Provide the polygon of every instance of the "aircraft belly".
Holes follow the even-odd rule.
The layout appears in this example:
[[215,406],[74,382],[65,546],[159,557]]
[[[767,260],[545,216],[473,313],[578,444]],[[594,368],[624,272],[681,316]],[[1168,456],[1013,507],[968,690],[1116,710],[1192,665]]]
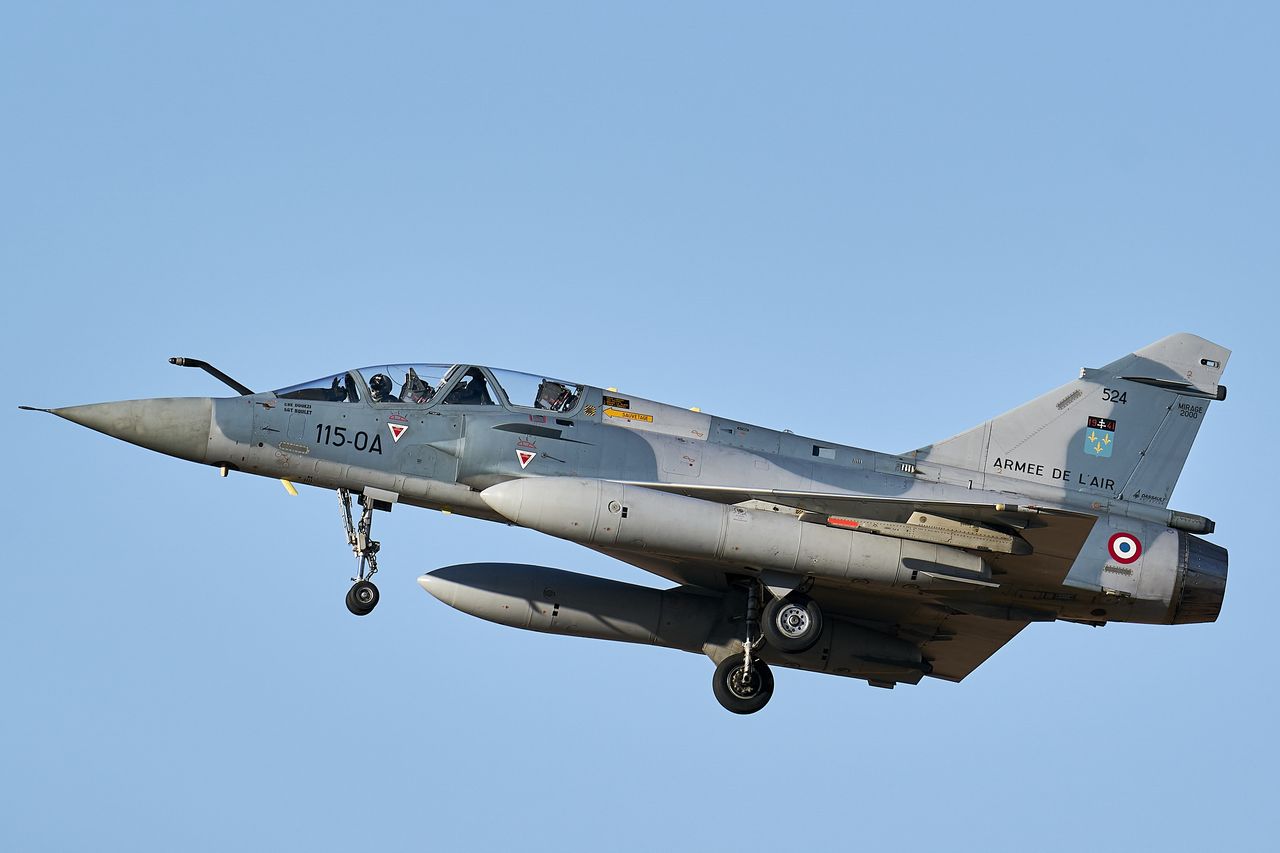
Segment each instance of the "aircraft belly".
[[[766,647],[760,652],[771,664],[886,683],[918,683],[925,674],[918,661],[928,660],[932,677],[959,682],[1026,626],[1027,620],[988,618],[958,612],[915,591],[879,590],[871,593],[865,585],[823,581],[808,591],[819,602],[831,625],[825,635],[810,651],[800,654],[784,654]],[[723,566],[596,548],[602,553],[682,585],[729,591]],[[734,651],[737,624],[723,626],[720,646],[712,658]]]
[[642,553],[631,552],[591,545],[586,545],[590,549],[676,583],[708,589],[723,590],[729,588],[725,567],[722,565]]

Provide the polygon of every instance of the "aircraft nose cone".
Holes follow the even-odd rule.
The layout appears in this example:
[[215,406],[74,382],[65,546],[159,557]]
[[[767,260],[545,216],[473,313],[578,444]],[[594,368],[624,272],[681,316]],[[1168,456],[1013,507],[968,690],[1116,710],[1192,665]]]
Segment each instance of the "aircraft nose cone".
[[124,441],[165,454],[197,462],[206,461],[212,418],[213,398],[155,398],[149,399],[103,403],[52,409],[51,413],[75,423]]

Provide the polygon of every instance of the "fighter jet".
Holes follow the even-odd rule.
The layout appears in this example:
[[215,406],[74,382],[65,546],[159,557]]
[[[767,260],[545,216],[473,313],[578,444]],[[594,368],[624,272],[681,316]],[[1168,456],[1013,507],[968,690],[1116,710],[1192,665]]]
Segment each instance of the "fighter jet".
[[591,385],[469,364],[380,364],[258,394],[196,358],[169,361],[204,369],[236,390],[238,396],[146,399],[41,410],[136,445],[220,469],[337,491],[357,569],[345,605],[361,617],[379,603],[374,515],[402,503],[523,527],[587,546],[673,583],[662,590],[541,566],[484,562],[439,568],[417,579],[424,590],[451,607],[493,622],[527,630],[654,645],[704,654],[714,661],[713,694],[727,710],[744,715],[763,708],[774,691],[771,665],[840,675],[888,689],[929,677],[959,682],[1032,622],[1183,624],[1214,621],[1220,612],[1227,578],[1227,551],[1201,537],[1214,531],[1213,520],[1168,508],[1171,494],[1211,402],[1226,399],[1222,376],[1230,351],[1199,337],[1179,333],[1131,353],[954,437],[904,453],[884,453],[750,424]]

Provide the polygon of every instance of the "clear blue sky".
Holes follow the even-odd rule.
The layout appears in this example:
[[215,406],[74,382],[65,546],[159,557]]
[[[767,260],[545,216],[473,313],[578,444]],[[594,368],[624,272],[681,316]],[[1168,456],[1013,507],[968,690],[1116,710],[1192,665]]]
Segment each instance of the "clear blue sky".
[[[1280,167],[1280,15],[1273,4],[1078,4],[1051,12],[1021,4],[448,4],[180,4],[8,3],[0,17],[0,278],[3,289],[6,605],[0,619],[0,848],[8,850],[390,850],[921,849],[1276,849],[1277,685],[1270,654],[1279,590],[1274,538]],[[1220,622],[1184,627],[1034,625],[966,681],[876,691],[859,682],[784,670],[766,711],[737,719],[711,698],[709,660],[677,652],[517,632],[454,613],[415,586],[419,573],[466,560],[517,560],[660,584],[592,552],[519,530],[404,508],[380,519],[383,603],[369,619],[351,618],[341,603],[352,570],[334,497],[167,459],[17,407],[223,392],[211,378],[167,365],[168,355],[205,357],[252,387],[277,387],[379,360],[475,361],[554,374],[866,447],[899,452],[954,433],[1173,331],[1193,331],[1233,348],[1229,400],[1211,412],[1172,503],[1215,518],[1233,568]]]

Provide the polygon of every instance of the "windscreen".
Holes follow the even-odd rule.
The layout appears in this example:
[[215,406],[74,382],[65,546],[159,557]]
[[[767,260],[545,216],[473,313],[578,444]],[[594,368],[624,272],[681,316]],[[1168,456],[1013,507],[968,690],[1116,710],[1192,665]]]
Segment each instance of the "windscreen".
[[328,376],[275,391],[276,396],[285,399],[354,403],[360,400],[360,392],[359,383],[351,373],[345,372]]

